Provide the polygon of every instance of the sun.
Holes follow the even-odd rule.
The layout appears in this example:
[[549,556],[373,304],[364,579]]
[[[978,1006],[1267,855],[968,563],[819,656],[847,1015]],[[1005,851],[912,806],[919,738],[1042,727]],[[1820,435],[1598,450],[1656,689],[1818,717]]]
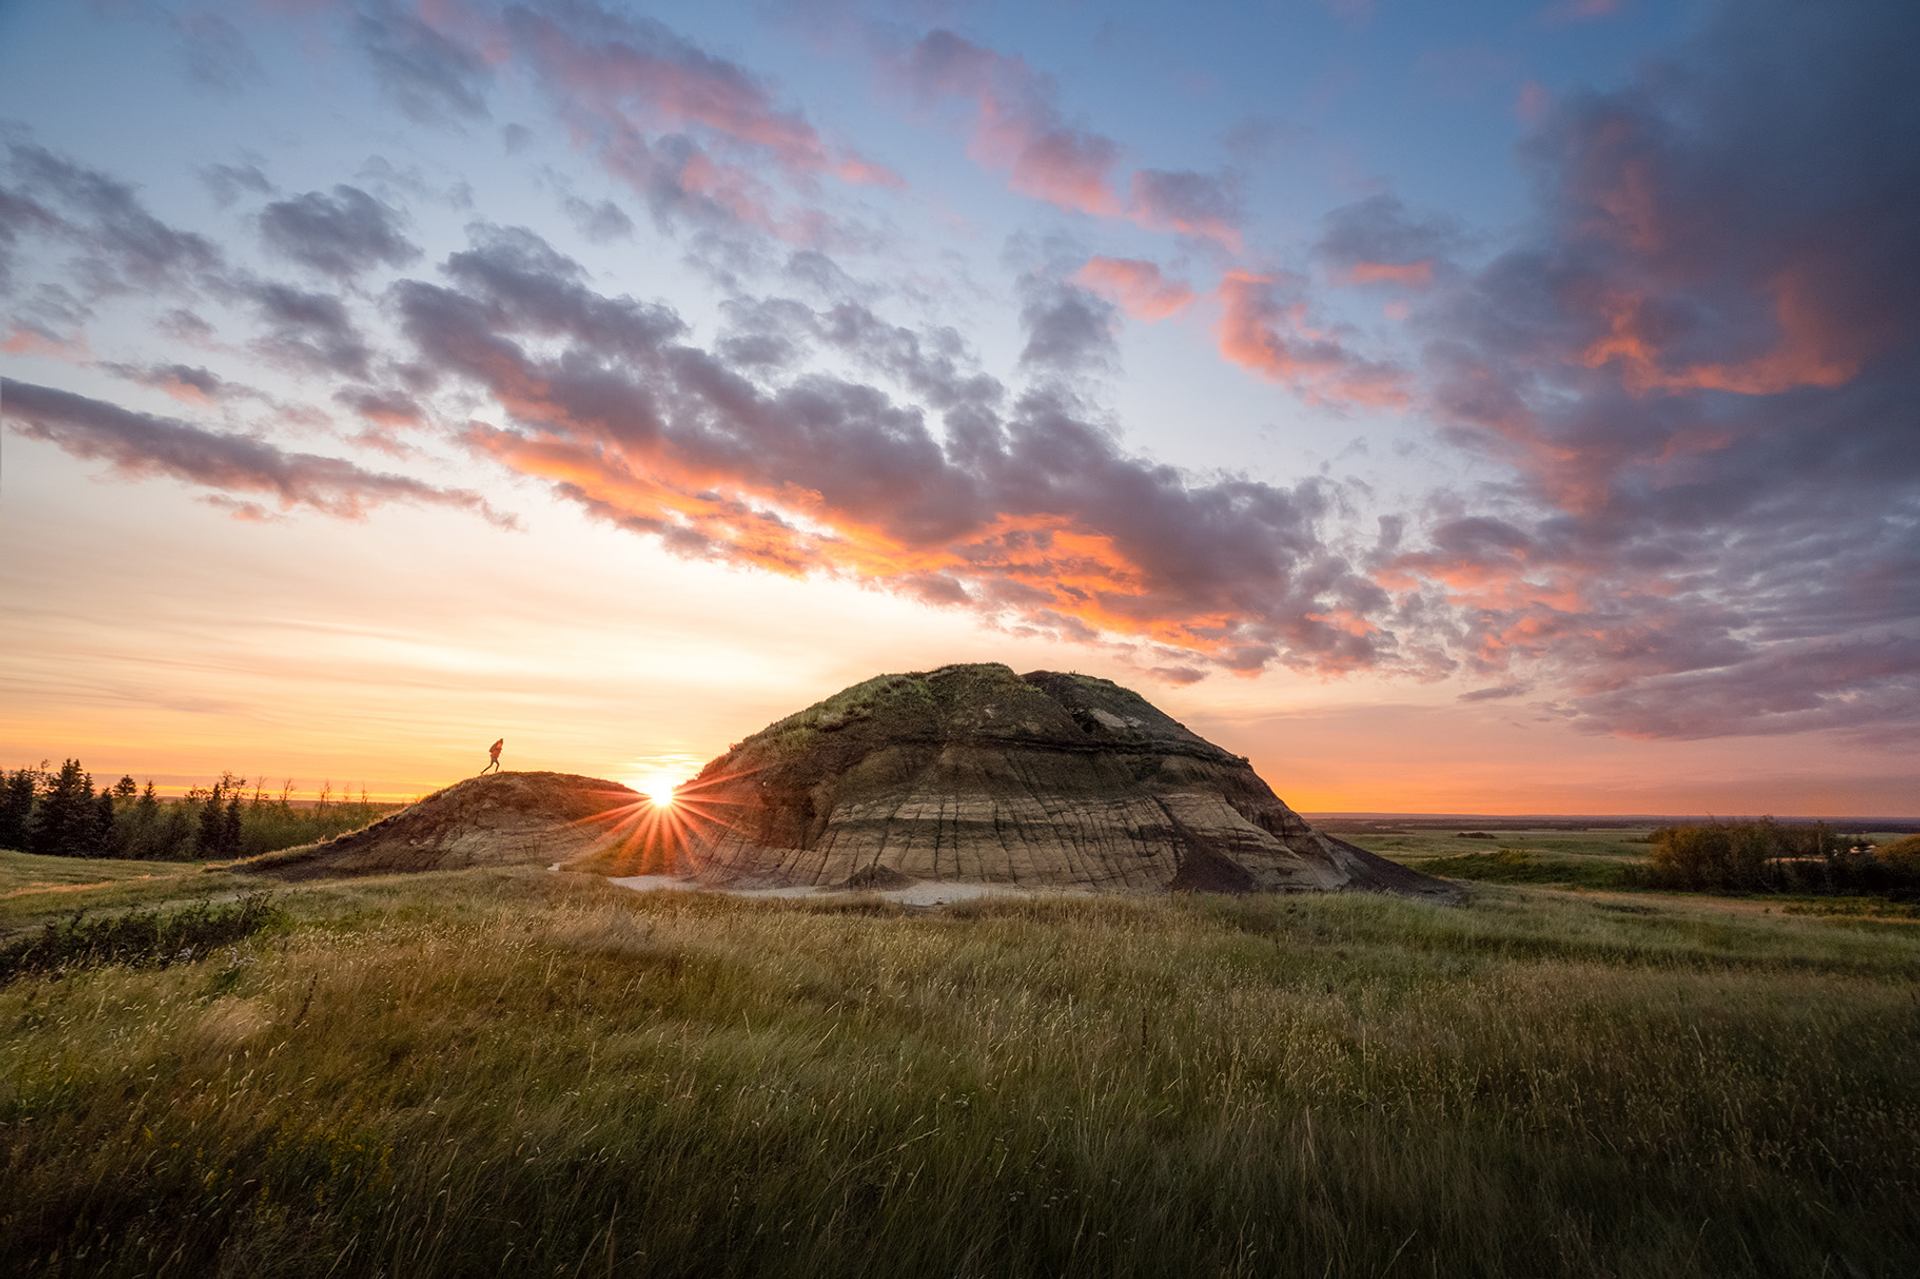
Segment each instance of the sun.
[[677,790],[683,779],[682,775],[662,770],[654,770],[641,773],[631,779],[630,784],[633,789],[644,795],[651,804],[659,808],[671,808],[675,802]]
[[644,756],[631,760],[625,769],[611,775],[621,777],[629,788],[645,797],[648,809],[669,810],[679,805],[681,798],[678,791],[700,770],[700,761],[692,756],[676,753],[663,753]]

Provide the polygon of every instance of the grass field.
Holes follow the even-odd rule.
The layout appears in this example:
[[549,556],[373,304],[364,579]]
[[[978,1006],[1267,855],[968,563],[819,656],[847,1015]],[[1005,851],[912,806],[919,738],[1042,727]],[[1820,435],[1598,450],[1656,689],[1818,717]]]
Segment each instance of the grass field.
[[[279,893],[280,922],[207,958],[156,969],[113,966],[22,978],[0,989],[0,1271],[126,1274],[760,1274],[1907,1275],[1920,1270],[1920,1077],[1920,929],[1894,922],[1771,914],[1748,904],[1484,885],[1459,909],[1364,896],[991,901],[925,914],[854,900],[836,905],[626,892],[589,877],[530,871],[464,872],[306,885]],[[106,901],[232,895],[232,876],[207,874],[90,890]],[[7,929],[72,910],[74,893],[11,897]],[[0,853],[12,879],[45,873]]]
[[1411,830],[1349,833],[1343,836],[1377,853],[1429,874],[1482,883],[1532,883],[1615,889],[1629,887],[1625,869],[1647,857],[1649,829],[1552,829],[1482,830],[1464,827],[1460,830]]

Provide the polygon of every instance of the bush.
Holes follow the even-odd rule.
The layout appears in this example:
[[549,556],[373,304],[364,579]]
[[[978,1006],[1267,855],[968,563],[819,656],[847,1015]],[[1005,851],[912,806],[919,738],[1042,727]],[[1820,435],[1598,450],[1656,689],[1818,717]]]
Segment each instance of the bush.
[[240,940],[276,921],[282,914],[269,895],[261,892],[221,906],[205,901],[175,911],[137,910],[117,915],[91,918],[80,912],[0,949],[0,985],[33,972],[55,972],[117,963],[143,967],[160,967],[201,958],[217,947]]

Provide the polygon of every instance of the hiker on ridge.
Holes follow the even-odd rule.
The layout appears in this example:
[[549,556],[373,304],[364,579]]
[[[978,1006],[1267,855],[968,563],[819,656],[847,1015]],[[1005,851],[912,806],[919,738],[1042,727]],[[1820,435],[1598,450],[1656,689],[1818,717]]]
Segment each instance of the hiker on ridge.
[[496,740],[489,749],[490,761],[489,765],[481,770],[480,776],[492,771],[498,771],[500,767],[500,757],[504,742],[504,738]]

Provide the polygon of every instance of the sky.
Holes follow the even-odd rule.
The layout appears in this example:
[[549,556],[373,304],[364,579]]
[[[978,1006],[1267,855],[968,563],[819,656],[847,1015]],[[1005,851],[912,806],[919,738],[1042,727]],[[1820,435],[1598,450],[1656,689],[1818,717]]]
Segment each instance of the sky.
[[475,772],[498,736],[506,763],[652,784],[684,776],[761,726],[873,674],[978,660],[1112,677],[1251,762],[1290,805],[1310,811],[1920,815],[1920,12],[1907,3],[1283,0],[1210,4],[261,0],[244,3],[0,0],[0,767],[70,757],[177,789],[221,773],[404,798]]

